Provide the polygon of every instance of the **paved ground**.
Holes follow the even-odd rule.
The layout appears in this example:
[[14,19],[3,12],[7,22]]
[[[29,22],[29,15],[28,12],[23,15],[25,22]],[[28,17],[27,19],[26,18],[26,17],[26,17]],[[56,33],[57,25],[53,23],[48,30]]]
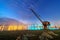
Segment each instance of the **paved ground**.
[[[0,30],[0,40],[17,40],[15,39],[19,36],[21,36],[22,39],[24,37],[22,35],[28,34],[32,34],[37,35],[37,36],[29,37],[27,38],[30,40],[39,40],[38,36],[39,36],[40,35],[42,31],[30,31],[24,30],[26,31],[5,31],[1,32]],[[58,30],[53,32],[57,32],[55,33],[59,34],[59,36],[58,37],[54,37],[54,39],[49,39],[52,40],[60,40],[60,35],[60,30]]]

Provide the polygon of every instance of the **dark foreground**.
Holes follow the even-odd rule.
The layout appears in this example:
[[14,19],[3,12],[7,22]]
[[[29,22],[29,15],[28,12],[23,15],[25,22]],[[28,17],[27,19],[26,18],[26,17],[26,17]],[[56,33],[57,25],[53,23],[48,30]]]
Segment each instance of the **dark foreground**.
[[[38,35],[34,37],[32,37],[28,40],[39,40],[38,36],[39,36],[41,34],[42,30],[38,31],[33,31],[23,30],[21,31],[0,31],[0,40],[17,40],[15,39],[19,36],[21,36],[21,38],[23,38],[22,35],[27,34],[33,34]],[[51,40],[60,40],[60,30],[54,30],[53,32],[57,33],[59,36],[54,36],[54,38],[52,39],[48,39]]]

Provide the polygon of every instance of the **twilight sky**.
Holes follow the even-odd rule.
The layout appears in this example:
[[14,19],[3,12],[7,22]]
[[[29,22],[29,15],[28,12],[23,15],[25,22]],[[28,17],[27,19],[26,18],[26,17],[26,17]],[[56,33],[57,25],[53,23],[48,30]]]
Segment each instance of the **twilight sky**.
[[39,17],[43,20],[47,20],[51,22],[53,24],[57,23],[55,22],[59,23],[60,21],[60,0],[0,0],[0,18],[5,17],[15,19],[22,22],[27,23],[39,23],[39,21],[34,15],[31,11],[30,9],[29,11],[29,8],[33,8],[35,12],[39,15],[41,16]]

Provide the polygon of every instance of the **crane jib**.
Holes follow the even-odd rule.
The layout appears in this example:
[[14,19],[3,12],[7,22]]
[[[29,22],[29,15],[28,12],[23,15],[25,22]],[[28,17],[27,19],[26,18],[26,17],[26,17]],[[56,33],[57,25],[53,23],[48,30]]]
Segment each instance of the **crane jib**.
[[30,9],[33,13],[40,21],[41,22],[43,22],[36,13],[36,12],[33,11],[33,9]]

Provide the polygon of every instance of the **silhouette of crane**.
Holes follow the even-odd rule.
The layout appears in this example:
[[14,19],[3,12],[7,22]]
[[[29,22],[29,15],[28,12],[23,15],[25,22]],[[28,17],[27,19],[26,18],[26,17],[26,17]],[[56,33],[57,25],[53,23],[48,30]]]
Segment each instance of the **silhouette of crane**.
[[50,22],[46,21],[42,21],[42,20],[33,9],[30,9],[33,13],[40,21],[42,23],[44,27],[44,29],[47,29],[47,26],[51,25],[50,24]]

